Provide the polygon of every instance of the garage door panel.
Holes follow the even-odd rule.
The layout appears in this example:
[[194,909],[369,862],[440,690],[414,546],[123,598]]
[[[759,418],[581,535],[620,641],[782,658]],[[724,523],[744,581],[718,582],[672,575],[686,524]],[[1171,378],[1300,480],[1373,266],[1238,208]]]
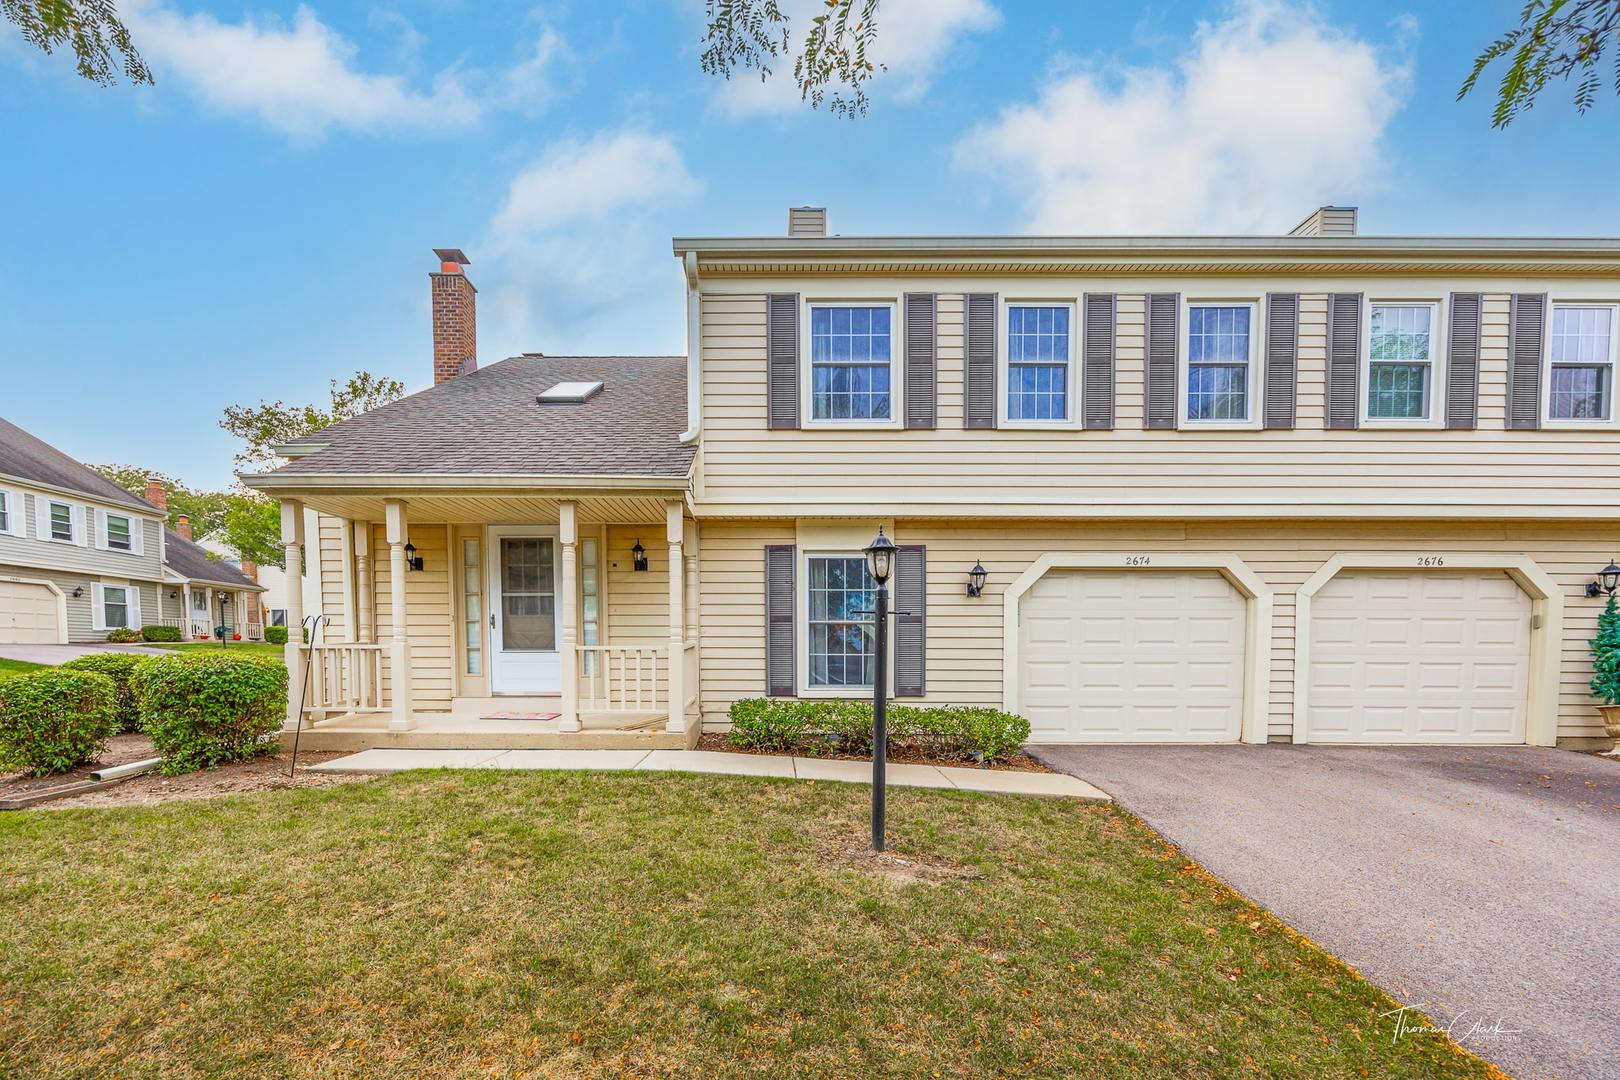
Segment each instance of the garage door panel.
[[[1075,571],[1049,572],[1026,593],[1020,617],[1020,702],[1032,725],[1032,738],[1101,742],[1236,741],[1241,725],[1246,601],[1224,577],[1214,571]],[[1053,640],[1056,627],[1065,627],[1064,641]]]
[[0,581],[0,643],[13,644],[53,644],[63,640],[60,625],[61,612],[57,594],[46,585],[30,582]]
[[1524,742],[1529,680],[1530,602],[1515,582],[1499,571],[1409,572],[1344,572],[1326,584],[1312,601],[1309,728],[1315,742]]

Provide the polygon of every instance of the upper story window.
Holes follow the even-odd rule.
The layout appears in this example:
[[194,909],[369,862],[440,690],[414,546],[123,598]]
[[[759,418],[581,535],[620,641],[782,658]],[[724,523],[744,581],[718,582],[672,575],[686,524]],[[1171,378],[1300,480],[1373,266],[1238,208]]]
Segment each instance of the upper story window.
[[0,533],[12,533],[14,526],[14,517],[22,511],[20,507],[12,508],[10,493],[5,491],[0,491]]
[[49,505],[49,539],[70,542],[74,542],[73,512],[70,504],[52,501]]
[[1429,418],[1433,379],[1434,333],[1436,306],[1432,304],[1397,304],[1375,303],[1371,305],[1368,333],[1367,418],[1372,419],[1419,420]]
[[811,689],[844,688],[872,688],[875,672],[875,632],[873,611],[876,587],[862,555],[812,556],[807,558],[808,600],[808,682]]
[[811,419],[821,420],[889,421],[893,415],[891,399],[893,344],[893,305],[812,304],[810,308],[811,397]]
[[1187,313],[1187,368],[1185,415],[1189,422],[1210,422],[1247,423],[1251,416],[1253,351],[1252,328],[1254,309],[1252,304],[1190,304]]
[[1008,304],[1006,310],[1007,334],[1007,420],[1012,421],[1065,421],[1070,418],[1069,399],[1073,306],[1066,304]]
[[126,516],[107,514],[105,520],[105,543],[108,548],[117,550],[128,551],[133,550],[131,520]]
[[1547,403],[1549,420],[1606,421],[1613,419],[1615,355],[1614,308],[1610,306],[1554,305],[1549,330],[1549,372]]

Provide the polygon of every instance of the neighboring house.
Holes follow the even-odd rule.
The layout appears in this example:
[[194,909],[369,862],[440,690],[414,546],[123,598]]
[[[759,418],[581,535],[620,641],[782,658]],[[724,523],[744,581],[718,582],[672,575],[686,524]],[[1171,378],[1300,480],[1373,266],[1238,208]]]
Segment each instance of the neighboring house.
[[149,484],[148,494],[158,505],[137,497],[11,423],[0,418],[0,643],[57,643],[104,640],[109,630],[159,624],[182,626],[187,603],[195,602],[211,619],[221,612],[221,592],[235,603],[224,608],[241,613],[260,588],[233,568],[208,561],[202,550],[164,526],[166,504],[160,484]]
[[[894,584],[893,693],[908,700],[995,705],[1029,717],[1035,740],[1085,742],[1555,743],[1599,738],[1586,645],[1602,603],[1584,590],[1620,546],[1620,423],[1615,396],[1620,317],[1620,240],[1357,237],[1354,209],[1322,208],[1287,237],[830,237],[822,210],[792,210],[787,238],[675,239],[687,283],[688,357],[549,357],[531,353],[477,368],[473,291],[461,252],[445,249],[432,277],[435,387],[285,447],[289,465],[245,482],[282,499],[288,552],[317,551],[326,617],[303,722],[334,745],[688,745],[742,696],[866,696],[872,679],[871,593],[860,551],[881,525],[902,548]],[[976,564],[988,571],[983,591],[968,588]]]
[[[212,555],[237,568],[246,576],[260,584],[264,590],[257,601],[250,601],[250,610],[260,617],[254,621],[267,625],[286,626],[288,575],[283,568],[273,565],[259,565],[249,560],[243,560],[231,546],[212,535],[206,535],[196,542]],[[303,588],[303,610],[315,611],[319,604],[319,583],[305,574],[300,574],[300,582]],[[317,515],[312,511],[306,511],[307,527],[312,530],[316,527]],[[185,524],[182,533],[189,533],[189,524]]]

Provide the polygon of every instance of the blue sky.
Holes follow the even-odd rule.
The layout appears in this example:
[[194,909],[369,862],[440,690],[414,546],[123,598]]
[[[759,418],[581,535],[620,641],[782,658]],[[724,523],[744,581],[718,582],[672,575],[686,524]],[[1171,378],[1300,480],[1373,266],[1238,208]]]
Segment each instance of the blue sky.
[[320,399],[329,379],[367,368],[420,388],[431,379],[427,280],[433,246],[464,247],[480,294],[480,355],[485,364],[522,348],[550,352],[681,352],[683,301],[670,236],[781,234],[788,204],[826,204],[835,233],[1282,232],[1318,203],[1359,204],[1364,233],[1400,234],[1620,235],[1620,102],[1577,118],[1563,85],[1505,133],[1488,127],[1488,95],[1457,105],[1454,89],[1481,45],[1513,22],[1519,2],[1042,4],[995,0],[884,0],[880,54],[890,69],[873,83],[870,115],[850,122],[796,104],[791,86],[726,85],[698,71],[702,0],[510,5],[454,0],[225,4],[186,0],[121,2],[158,81],[156,87],[95,88],[0,30],[0,198],[8,209],[0,322],[7,375],[0,413],[83,460],[134,463],[212,487],[229,483],[233,445],[216,420],[234,402]]

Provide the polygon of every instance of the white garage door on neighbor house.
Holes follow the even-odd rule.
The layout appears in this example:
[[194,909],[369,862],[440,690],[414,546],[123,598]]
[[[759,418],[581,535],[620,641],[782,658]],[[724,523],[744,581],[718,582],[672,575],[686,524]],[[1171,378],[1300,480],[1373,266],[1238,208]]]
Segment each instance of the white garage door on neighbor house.
[[1531,601],[1513,580],[1499,570],[1462,573],[1353,572],[1341,574],[1323,586],[1312,601],[1309,670],[1309,737],[1312,742],[1369,743],[1525,743],[1530,669]]
[[1239,738],[1243,707],[1246,600],[1218,571],[1050,571],[1026,592],[1019,614],[1019,699],[1021,712],[1030,720],[1032,742],[1235,742]]
[[64,640],[59,620],[60,605],[56,594],[45,585],[0,579],[0,644],[53,644]]

